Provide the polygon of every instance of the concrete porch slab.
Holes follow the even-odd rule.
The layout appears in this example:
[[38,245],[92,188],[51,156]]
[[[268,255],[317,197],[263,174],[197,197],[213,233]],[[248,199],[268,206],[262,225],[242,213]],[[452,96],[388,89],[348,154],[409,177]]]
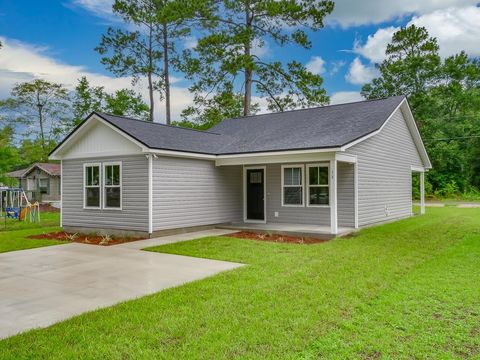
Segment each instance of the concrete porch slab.
[[[320,226],[284,223],[285,224],[274,224],[266,223],[268,224],[254,223],[232,223],[232,224],[217,226],[220,229],[227,229],[241,231],[250,231],[260,233],[270,233],[302,237],[311,237],[326,240],[334,238],[335,235],[330,234],[330,227],[326,226]],[[339,227],[337,236],[343,236],[355,231],[355,228]]]

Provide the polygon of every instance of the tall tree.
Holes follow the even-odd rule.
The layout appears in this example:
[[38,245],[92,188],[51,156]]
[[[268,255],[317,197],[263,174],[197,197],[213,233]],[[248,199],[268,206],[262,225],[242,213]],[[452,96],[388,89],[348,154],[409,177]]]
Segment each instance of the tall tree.
[[24,125],[25,129],[24,134],[38,137],[44,154],[48,148],[48,142],[57,138],[62,132],[62,125],[69,117],[69,103],[70,99],[67,90],[63,85],[39,79],[28,82],[16,84],[12,89],[10,98],[2,102],[2,107],[8,110],[8,120],[13,127]]
[[425,28],[412,25],[408,27],[402,28],[393,35],[391,43],[387,45],[386,54],[386,58],[378,67],[380,72],[380,76],[373,80],[371,84],[366,84],[362,89],[362,95],[368,98],[377,98],[398,95],[404,95],[408,96],[412,107],[420,106],[427,90],[438,80],[439,73],[440,59],[438,52],[439,48],[435,38],[431,38]]
[[176,64],[175,42],[180,38],[187,35],[190,30],[184,24],[183,12],[177,1],[171,0],[115,0],[113,7],[113,12],[122,18],[126,24],[133,26],[135,30],[109,28],[106,34],[102,36],[101,43],[96,49],[103,56],[101,61],[110,70],[118,76],[132,76],[134,84],[143,76],[147,78],[149,92],[150,120],[153,121],[154,115],[154,91],[158,93],[160,101],[165,99],[165,113],[167,125],[171,122],[170,68]]
[[12,185],[12,179],[6,177],[6,173],[14,170],[19,165],[20,161],[20,157],[17,149],[13,143],[13,129],[9,126],[4,126],[0,131],[0,183]]
[[122,89],[117,91],[112,94],[106,93],[103,86],[91,86],[86,77],[82,77],[78,81],[73,98],[72,106],[74,122],[70,127],[77,125],[82,121],[93,111],[98,111],[110,113],[115,115],[126,116],[147,120],[149,119],[149,109],[148,105],[144,103],[141,96],[130,89]]
[[309,49],[311,45],[306,30],[317,31],[324,26],[324,17],[333,11],[334,3],[328,0],[316,1],[292,0],[209,0],[196,17],[201,21],[202,29],[208,33],[198,41],[195,55],[190,52],[186,52],[185,70],[191,79],[196,80],[192,89],[197,95],[206,94],[226,93],[230,84],[243,95],[243,116],[251,115],[253,91],[260,96],[266,97],[271,110],[282,111],[291,108],[328,103],[328,98],[322,86],[323,81],[320,76],[310,73],[299,62],[293,61],[284,66],[280,61],[269,62],[261,54],[270,42],[281,47],[292,44]]

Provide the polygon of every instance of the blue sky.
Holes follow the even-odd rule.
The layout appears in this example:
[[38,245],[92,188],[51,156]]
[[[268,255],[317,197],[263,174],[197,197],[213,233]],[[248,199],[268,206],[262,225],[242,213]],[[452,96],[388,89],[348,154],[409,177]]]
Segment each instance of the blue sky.
[[[480,9],[476,0],[405,0],[401,1],[371,0],[338,0],[333,14],[327,18],[327,26],[318,33],[310,34],[313,46],[310,50],[291,48],[282,49],[271,45],[263,51],[268,60],[280,60],[284,62],[294,59],[303,63],[323,76],[326,88],[334,103],[358,100],[361,85],[375,77],[374,63],[382,60],[384,49],[397,27],[413,23],[424,26],[438,39],[443,57],[465,49],[471,56],[480,56]],[[100,64],[100,56],[93,50],[108,26],[115,23],[110,12],[111,0],[72,0],[54,1],[0,0],[0,39],[5,46],[0,51],[0,98],[6,97],[14,83],[39,77],[63,83],[72,89],[78,77],[85,75],[96,85],[104,85],[109,91],[130,86],[130,78],[115,78]],[[174,85],[173,113],[176,117],[181,110],[192,101],[187,89],[189,84],[183,80],[181,74],[175,74],[177,80]],[[163,115],[161,106],[157,106],[156,121],[162,121]],[[141,83],[137,91],[146,93]]]

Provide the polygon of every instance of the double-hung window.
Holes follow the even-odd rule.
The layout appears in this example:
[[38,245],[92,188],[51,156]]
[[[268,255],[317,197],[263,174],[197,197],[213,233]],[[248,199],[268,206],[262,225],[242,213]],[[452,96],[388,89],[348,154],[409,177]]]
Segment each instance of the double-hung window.
[[110,163],[104,163],[104,167],[103,171],[104,177],[104,209],[122,209],[122,195],[121,172],[121,162],[112,162]]
[[304,169],[303,165],[283,165],[282,168],[282,206],[303,206],[304,192],[303,169]]
[[100,198],[101,200],[100,191],[101,187],[100,180],[100,164],[84,164],[84,208],[100,208]]
[[307,165],[307,193],[307,206],[329,206],[329,169],[328,165],[316,164]]

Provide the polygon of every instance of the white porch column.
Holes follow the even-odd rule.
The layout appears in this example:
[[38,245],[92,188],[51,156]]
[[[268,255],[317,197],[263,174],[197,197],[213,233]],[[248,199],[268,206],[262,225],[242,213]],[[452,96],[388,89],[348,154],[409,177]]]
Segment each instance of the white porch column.
[[425,214],[425,172],[423,171],[421,172],[420,173],[420,212],[421,214]]
[[338,227],[337,204],[337,163],[336,159],[330,160],[330,195],[329,193],[330,199],[330,214],[331,234],[337,235],[338,231]]
[[154,154],[147,154],[148,164],[148,231],[150,235],[150,237],[153,232],[153,158]]

